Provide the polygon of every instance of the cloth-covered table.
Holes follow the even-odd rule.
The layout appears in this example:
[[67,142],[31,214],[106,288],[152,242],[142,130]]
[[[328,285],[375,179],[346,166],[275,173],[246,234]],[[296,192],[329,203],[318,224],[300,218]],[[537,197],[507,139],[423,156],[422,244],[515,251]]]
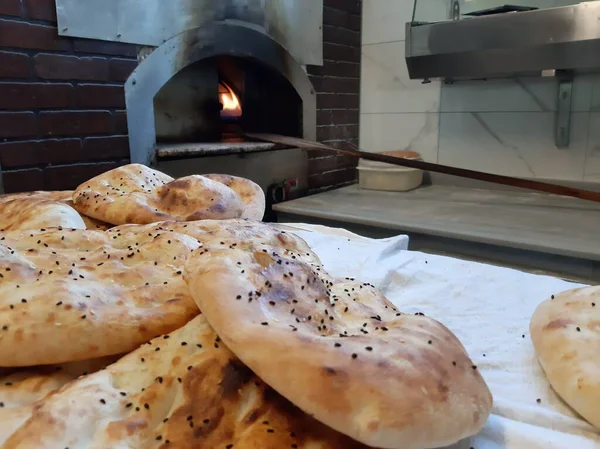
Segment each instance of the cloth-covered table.
[[399,236],[380,240],[361,237],[344,230],[304,224],[289,224],[284,226],[306,240],[319,256],[331,275],[354,278],[375,285],[403,312],[410,313],[421,312],[441,322],[454,332],[464,345],[491,389],[494,399],[492,414],[481,433],[452,447],[458,449],[583,449],[600,448],[600,433],[573,412],[553,391],[537,361],[529,334],[529,320],[537,305],[555,293],[580,286],[557,278],[526,273],[517,270],[422,253],[408,250],[409,237]]

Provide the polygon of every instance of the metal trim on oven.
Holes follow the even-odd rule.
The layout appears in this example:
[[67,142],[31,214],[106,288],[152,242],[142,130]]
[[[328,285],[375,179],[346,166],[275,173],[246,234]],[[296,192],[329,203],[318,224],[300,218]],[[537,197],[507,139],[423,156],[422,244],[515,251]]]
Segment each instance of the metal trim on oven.
[[283,74],[297,91],[303,102],[303,137],[312,140],[316,139],[316,94],[304,69],[282,45],[259,29],[240,22],[224,21],[209,27],[202,27],[186,31],[170,39],[145,58],[131,75],[125,84],[125,92],[127,112],[131,163],[154,164],[156,143],[153,99],[156,94],[173,76],[184,68],[200,60],[219,55],[228,55],[255,59]]

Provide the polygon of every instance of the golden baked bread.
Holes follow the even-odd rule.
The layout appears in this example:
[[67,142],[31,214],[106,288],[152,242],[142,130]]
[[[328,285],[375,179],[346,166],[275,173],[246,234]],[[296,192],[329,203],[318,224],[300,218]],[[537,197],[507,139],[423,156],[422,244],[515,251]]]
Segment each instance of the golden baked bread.
[[307,263],[275,247],[260,245],[248,246],[243,249],[228,247],[208,247],[192,256],[186,264],[185,275],[190,291],[206,318],[229,348],[264,381],[304,411],[330,427],[368,445],[385,448],[431,448],[449,445],[480,431],[489,415],[493,401],[488,387],[456,336],[439,322],[427,317],[402,314],[379,292],[371,286],[352,279],[333,279],[319,265]]
[[265,194],[259,185],[248,179],[224,174],[207,174],[203,177],[225,184],[240,196],[245,205],[240,218],[245,219],[258,220],[262,220],[264,216],[266,204],[265,203]]
[[0,366],[24,366],[59,363],[98,357],[130,351],[148,339],[180,327],[199,312],[191,298],[181,276],[184,259],[200,245],[197,240],[184,234],[161,232],[149,232],[145,235],[116,234],[109,236],[99,231],[70,230],[17,233],[0,233]]
[[118,360],[119,356],[112,356],[98,359],[67,363],[68,364],[33,367],[25,369],[14,370],[9,374],[0,377],[0,448],[8,437],[22,425],[32,415],[36,402],[80,376],[90,374],[97,371]]
[[32,415],[6,442],[2,449],[111,448],[145,449],[149,448],[174,449],[200,448],[221,449],[277,449],[286,448],[309,449],[368,449],[363,446],[313,420],[269,388],[235,357],[220,340],[201,315],[171,334],[154,339],[107,368],[69,384],[40,403]]
[[105,172],[80,185],[75,191],[73,198],[76,209],[80,212],[98,220],[117,225],[122,224],[145,224],[167,220],[190,221],[205,219],[224,219],[241,217],[245,206],[239,195],[224,184],[199,175],[195,175],[174,179],[167,175],[139,164],[130,164]]
[[86,225],[76,210],[65,203],[68,199],[68,192],[30,192],[0,196],[0,230],[22,230],[59,227],[68,228],[85,229]]
[[221,221],[207,220],[195,222],[166,222],[147,225],[122,225],[105,232],[76,230],[33,231],[0,233],[0,366],[25,366],[66,362],[125,352],[133,349],[148,339],[180,327],[197,314],[198,310],[182,277],[183,265],[194,249],[206,246],[242,247],[254,241],[276,246],[317,264],[318,259],[303,240],[291,234],[280,231],[273,225],[242,220]]
[[536,309],[530,321],[530,333],[537,357],[550,383],[559,396],[584,418],[600,430],[600,285],[570,290],[553,296],[540,304]]

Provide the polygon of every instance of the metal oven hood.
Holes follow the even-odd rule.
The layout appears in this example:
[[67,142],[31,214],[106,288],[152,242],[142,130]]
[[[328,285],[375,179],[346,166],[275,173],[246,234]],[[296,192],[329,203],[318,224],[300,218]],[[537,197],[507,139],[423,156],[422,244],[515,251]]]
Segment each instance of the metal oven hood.
[[519,74],[540,72],[546,70],[588,70],[600,68],[600,0],[569,6],[522,12],[507,13],[466,19],[433,23],[406,23],[406,61],[410,79],[444,78],[449,79],[469,79],[503,77]]

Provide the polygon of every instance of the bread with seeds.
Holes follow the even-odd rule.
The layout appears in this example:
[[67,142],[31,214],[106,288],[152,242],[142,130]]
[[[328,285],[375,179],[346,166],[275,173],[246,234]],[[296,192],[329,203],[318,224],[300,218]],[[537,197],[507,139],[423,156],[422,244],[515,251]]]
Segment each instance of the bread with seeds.
[[600,430],[600,286],[574,289],[555,295],[538,305],[530,321],[530,333],[537,357],[551,385],[558,395],[580,415],[594,426]]
[[186,264],[185,275],[190,291],[206,318],[229,348],[264,381],[304,411],[330,427],[370,446],[386,448],[431,448],[449,445],[479,432],[488,418],[492,404],[491,394],[481,375],[454,334],[440,323],[428,317],[402,314],[373,286],[350,279],[337,279],[330,276],[318,265],[295,259],[278,248],[256,245],[245,249],[210,247],[192,256]]
[[28,366],[80,360],[127,352],[156,335],[171,331],[185,324],[199,312],[182,278],[183,263],[192,251],[200,247],[198,240],[184,234],[165,232],[148,232],[144,236],[123,234],[108,235],[104,232],[76,230],[25,232],[20,239],[17,233],[0,233],[0,366]]
[[[80,185],[74,192],[73,201],[78,211],[93,218],[116,225],[125,224],[145,224],[167,220],[190,221],[205,219],[217,219],[240,218],[247,207],[238,194],[226,185],[203,176],[195,175],[174,179],[167,175],[139,164],[130,164],[106,172]],[[257,209],[252,206],[248,210]]]
[[241,219],[262,220],[264,216],[266,204],[265,203],[265,196],[263,191],[259,185],[248,179],[224,174],[205,174],[204,177],[224,184],[237,193],[240,197],[244,204],[244,208],[240,217]]
[[31,416],[5,443],[2,449],[109,448],[125,447],[132,449],[165,448],[264,449],[294,448],[301,449],[368,449],[363,446],[313,420],[264,384],[228,350],[202,316],[198,316],[184,327],[149,342],[104,370],[70,383],[40,403]]
[[65,194],[61,192],[32,192],[0,196],[0,230],[23,230],[58,227],[82,229],[86,229],[86,225],[76,210],[65,203]]
[[291,257],[318,263],[318,259],[303,240],[270,224],[241,220],[208,220],[188,223],[176,222],[118,226],[106,232],[74,230],[0,232],[0,366],[25,366],[63,362],[126,352],[156,335],[176,329],[197,314],[198,310],[182,277],[183,265],[193,250],[212,246],[242,248],[254,241],[276,246],[289,252]]
[[54,365],[15,370],[0,377],[0,448],[8,437],[32,416],[36,403],[63,386],[81,376],[93,373],[118,360],[119,356],[111,356],[98,359],[75,362],[59,365]]

